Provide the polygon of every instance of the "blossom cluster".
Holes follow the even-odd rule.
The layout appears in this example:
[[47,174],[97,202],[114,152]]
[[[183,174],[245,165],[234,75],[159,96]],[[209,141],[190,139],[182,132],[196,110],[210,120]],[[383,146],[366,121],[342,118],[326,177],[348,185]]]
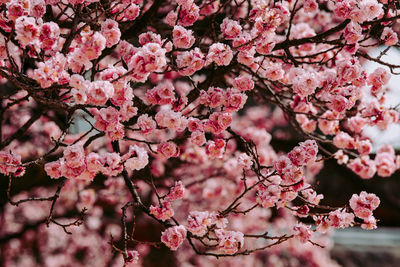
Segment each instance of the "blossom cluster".
[[143,148],[136,146],[130,146],[128,152],[121,157],[118,153],[111,153],[99,154],[95,152],[86,153],[85,150],[81,144],[78,143],[70,146],[63,151],[63,157],[56,161],[46,163],[45,168],[46,173],[52,178],[55,179],[62,177],[72,179],[92,181],[98,172],[108,176],[117,176],[123,171],[124,167],[128,170],[139,170],[144,168],[148,163],[148,154]]

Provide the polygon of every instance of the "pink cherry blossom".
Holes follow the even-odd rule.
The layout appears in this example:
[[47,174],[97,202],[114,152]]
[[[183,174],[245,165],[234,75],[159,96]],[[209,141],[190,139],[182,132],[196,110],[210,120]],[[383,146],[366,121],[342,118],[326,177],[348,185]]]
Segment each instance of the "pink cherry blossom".
[[313,162],[316,160],[317,153],[318,151],[318,147],[315,141],[313,140],[307,140],[306,142],[300,143],[300,146],[295,147],[293,150],[288,153],[288,156],[291,162],[296,166],[301,166],[308,163]]
[[43,24],[42,24],[40,28],[40,32],[39,39],[41,43],[41,48],[44,50],[56,50],[59,40],[60,33],[60,29],[58,25],[56,23],[52,22],[48,22]]
[[151,31],[149,31],[144,33],[143,33],[139,35],[139,42],[141,45],[145,45],[151,43],[155,43],[160,45],[160,47],[163,43],[160,35]]
[[38,63],[38,68],[34,70],[32,74],[31,73],[31,78],[35,79],[43,88],[49,87],[55,83],[62,84],[67,84],[69,81],[69,73],[65,71],[65,68],[67,63],[67,59],[61,53],[57,53],[55,56],[43,62]]
[[52,178],[55,179],[59,178],[62,176],[61,167],[61,162],[59,161],[53,161],[55,162],[50,162],[45,164],[45,170],[47,174],[48,175]]
[[223,156],[224,150],[226,143],[223,139],[218,139],[214,141],[209,141],[206,146],[206,153],[212,158],[222,158]]
[[88,171],[94,174],[96,174],[100,171],[101,171],[103,165],[102,158],[99,154],[92,152],[88,154],[85,159],[87,168]]
[[378,207],[380,203],[380,199],[374,194],[365,192],[366,191],[362,191],[359,195],[353,194],[349,202],[351,207],[354,212],[354,214],[358,217],[362,219],[368,219],[372,214],[373,210],[374,210]]
[[203,67],[205,63],[204,59],[204,55],[197,47],[190,51],[186,51],[178,54],[176,60],[179,74],[186,76],[189,76],[193,74],[197,71],[203,68]]
[[281,190],[279,186],[275,185],[270,185],[266,187],[264,186],[260,186],[259,190],[257,192],[257,203],[261,205],[262,207],[267,208],[275,206],[275,202],[276,204],[280,198],[281,192]]
[[200,13],[201,15],[205,15],[205,16],[213,14],[218,11],[219,5],[220,5],[220,1],[219,0],[208,3],[206,4],[201,8]]
[[355,140],[350,135],[345,132],[339,132],[333,139],[334,145],[339,148],[353,149],[355,146]]
[[177,21],[178,18],[177,13],[172,10],[167,14],[166,19],[166,23],[171,26],[172,26],[176,25]]
[[245,169],[245,170],[249,170],[253,164],[253,162],[250,156],[245,153],[241,153],[238,157],[237,159],[238,163],[238,165]]
[[318,7],[318,3],[314,0],[306,0],[304,1],[304,5],[303,7],[305,12],[312,12],[316,11]]
[[[278,64],[274,64],[272,63],[268,65],[264,75],[265,75],[265,77],[273,81],[275,81],[279,80],[284,77],[284,72],[280,65]],[[300,83],[300,80],[299,81]]]
[[301,223],[297,223],[293,228],[294,234],[295,236],[300,242],[305,243],[310,240],[310,239],[312,235],[312,231],[310,230],[310,226],[306,226],[305,224]]
[[118,110],[113,107],[109,107],[107,108],[103,108],[99,110],[99,113],[95,114],[95,117],[96,121],[94,125],[98,130],[106,131],[111,128],[114,128],[118,123],[119,125],[119,114]]
[[123,154],[122,160],[126,161],[125,162],[124,165],[128,170],[139,170],[144,168],[149,163],[149,159],[147,151],[145,149],[138,146],[134,145],[129,147],[129,151],[124,156]]
[[216,236],[218,237],[219,241],[218,247],[221,252],[228,254],[232,254],[236,253],[239,249],[243,247],[244,243],[244,237],[243,233],[235,231],[226,231],[222,229],[219,229],[215,231]]
[[140,7],[138,5],[134,4],[130,4],[124,11],[123,16],[126,20],[132,21],[136,19],[139,15],[140,11]]
[[106,39],[101,33],[97,32],[96,32],[91,35],[85,36],[83,38],[82,54],[86,56],[88,60],[92,60],[98,58],[103,50],[105,49],[107,40]]
[[381,68],[374,69],[376,70],[368,76],[368,80],[367,80],[369,85],[372,85],[371,92],[374,94],[376,94],[380,92],[382,88],[382,86],[386,85],[389,81],[391,76],[388,71],[383,68],[379,67]]
[[242,28],[238,22],[233,20],[227,19],[229,18],[224,18],[224,19],[221,25],[220,26],[223,33],[223,37],[226,39],[233,39],[239,35],[241,34]]
[[172,208],[171,202],[165,201],[161,203],[161,206],[155,206],[151,205],[149,209],[150,209],[150,213],[152,214],[158,219],[162,221],[165,221],[169,219],[173,216],[174,216],[174,211]]
[[318,119],[318,128],[325,134],[329,135],[333,135],[337,133],[338,132],[339,124],[337,118],[333,112],[328,110]]
[[371,20],[379,16],[383,13],[382,4],[378,3],[378,1],[372,0],[362,0],[358,6],[360,11],[359,12],[357,19],[363,21],[367,20]]
[[167,200],[171,201],[179,199],[183,199],[185,195],[186,190],[185,189],[184,185],[183,185],[182,181],[177,181],[173,187],[171,188],[169,193],[166,197]]
[[167,81],[158,85],[152,89],[148,91],[147,90],[146,96],[148,101],[152,104],[158,104],[163,105],[172,103],[175,99],[175,91],[174,87],[172,83]]
[[106,175],[113,176],[115,176],[121,173],[123,169],[123,167],[121,163],[121,158],[119,154],[114,152],[112,153],[107,153],[102,156],[101,161],[102,165],[101,172]]
[[235,78],[233,83],[233,87],[241,91],[245,91],[252,90],[254,87],[254,83],[251,79],[251,77],[247,76],[240,76],[236,78]]
[[336,228],[346,228],[353,225],[354,223],[354,215],[343,210],[338,209],[334,211],[331,211],[329,214],[329,225]]
[[101,33],[106,39],[106,47],[111,47],[119,42],[121,35],[121,33],[119,29],[118,24],[116,21],[109,19],[108,19],[102,23],[101,28]]
[[378,152],[374,160],[376,165],[377,170],[377,174],[382,177],[390,177],[398,168],[396,164],[396,161],[395,154],[390,152],[382,151],[383,150],[379,151]]
[[152,119],[154,118],[149,117],[148,114],[144,114],[140,116],[139,117],[137,121],[137,126],[141,129],[141,133],[145,134],[149,134],[150,133],[154,130],[156,129],[156,122]]
[[361,224],[361,228],[364,229],[368,230],[372,230],[377,228],[377,222],[375,218],[376,217],[371,216],[366,219],[363,220],[365,221]]
[[335,3],[335,7],[334,12],[336,16],[343,18],[347,18],[350,16],[350,12],[355,8],[356,2],[357,1],[352,0],[350,1],[338,1]]
[[382,33],[381,38],[384,41],[385,45],[392,46],[397,44],[398,42],[398,36],[396,32],[394,32],[391,28],[387,27],[385,27]]
[[228,45],[220,43],[215,43],[210,46],[207,56],[207,64],[209,64],[212,62],[216,63],[219,66],[227,66],[231,61],[233,57],[233,53],[231,49]]
[[70,167],[77,167],[81,165],[81,164],[85,162],[85,152],[82,144],[76,144],[68,147],[64,150],[63,157],[65,160],[66,161],[65,164]]
[[355,80],[359,77],[360,77],[361,71],[361,67],[357,59],[355,58],[351,58],[350,60],[346,59],[341,60],[337,62],[337,71],[340,78],[340,82],[343,83],[349,82]]
[[244,32],[235,37],[232,42],[232,46],[238,50],[238,51],[245,52],[251,49],[252,48],[250,44],[252,40],[251,34]]
[[173,130],[182,131],[186,128],[187,124],[187,119],[179,112],[175,112],[167,108],[163,109],[162,109],[155,115],[155,119],[158,125],[162,127],[166,127]]
[[349,159],[348,155],[344,154],[343,150],[338,150],[334,155],[335,159],[337,159],[338,164],[347,164],[347,163]]
[[357,158],[353,160],[350,161],[347,165],[350,169],[362,178],[367,179],[369,179],[373,177],[376,171],[376,163],[369,158],[369,156],[362,156],[361,158]]
[[110,82],[106,81],[96,81],[89,84],[91,85],[88,86],[86,94],[87,94],[88,100],[91,103],[95,105],[104,105],[107,101],[109,98],[113,97],[114,93],[114,88],[112,84]]
[[356,142],[356,147],[359,154],[363,156],[366,155],[370,154],[372,150],[372,145],[370,141],[368,140],[364,140]]
[[21,16],[16,19],[15,27],[16,37],[22,47],[24,48],[29,45],[33,46],[34,47],[39,45],[39,41],[40,29],[36,22],[34,18],[31,17]]
[[233,88],[229,88],[226,93],[226,104],[225,102],[226,111],[231,112],[237,111],[240,109],[242,109],[247,100],[247,95]]
[[186,237],[187,232],[184,226],[180,225],[179,226],[175,226],[167,228],[163,233],[162,231],[161,240],[162,242],[173,251],[177,250],[178,248],[183,242]]
[[191,211],[187,219],[186,229],[193,234],[197,236],[204,236],[207,232],[207,227],[211,226],[212,222],[209,212],[207,211],[202,212],[198,211]]
[[192,133],[190,139],[192,143],[198,146],[201,146],[205,144],[207,140],[206,141],[205,133],[202,131],[195,131],[193,132]]
[[2,3],[6,3],[7,11],[7,17],[11,20],[15,21],[16,19],[21,17],[23,16],[27,16],[29,13],[31,6],[31,4],[29,0],[24,0],[26,1],[10,1],[4,2]]
[[127,253],[127,262],[132,263],[137,263],[139,259],[139,255],[138,251],[134,250],[128,250]]
[[359,116],[354,116],[356,117],[350,117],[352,118],[348,119],[348,125],[351,130],[356,133],[361,133],[363,128],[367,123],[367,120]]
[[80,192],[79,197],[79,201],[78,206],[80,207],[84,207],[89,209],[93,207],[95,203],[96,199],[96,194],[94,190],[92,189],[88,189]]
[[190,132],[201,131],[202,129],[202,124],[200,120],[196,118],[192,118],[194,117],[188,119],[188,129]]
[[0,172],[4,175],[8,175],[12,174],[17,177],[23,175],[25,172],[25,168],[21,166],[17,166],[21,164],[21,156],[12,154],[5,151],[0,151]]
[[226,93],[220,88],[216,87],[211,87],[206,91],[201,91],[200,94],[200,100],[201,104],[209,106],[213,108],[223,105],[225,102]]
[[287,170],[292,168],[292,163],[290,159],[286,156],[280,156],[274,163],[274,169],[279,173],[277,174],[281,174],[283,173]]
[[[399,71],[388,52],[398,45],[398,4],[388,0],[288,1],[255,1],[187,0],[165,1],[123,0],[117,1],[81,0],[0,0],[0,92],[0,174],[6,177],[8,203],[3,203],[0,217],[7,222],[0,232],[4,250],[0,257],[5,266],[92,266],[147,266],[157,252],[157,236],[173,253],[174,265],[225,266],[282,266],[300,261],[305,266],[331,266],[329,232],[339,228],[358,227],[367,230],[376,228],[381,216],[374,217],[380,201],[375,194],[351,192],[352,198],[332,201],[319,185],[321,176],[336,178],[324,169],[324,163],[344,165],[361,179],[367,179],[393,176],[400,167],[400,156],[392,145],[378,145],[365,129],[372,128],[388,131],[392,125],[400,124],[400,111],[389,94],[391,75]],[[367,70],[370,62],[380,65],[371,71]],[[383,44],[380,54],[372,53]]]
[[173,42],[176,47],[179,48],[187,49],[193,46],[195,39],[193,36],[193,32],[190,30],[188,30],[181,26],[177,25],[178,26],[174,26],[173,33]]
[[190,1],[188,1],[181,9],[179,14],[179,18],[178,23],[183,26],[185,27],[193,25],[198,19],[199,17],[199,8],[197,5]]
[[168,159],[169,158],[178,156],[180,152],[178,147],[175,143],[171,142],[165,142],[160,144],[159,144],[157,148],[157,152],[158,152],[164,157]]
[[344,31],[344,36],[346,40],[349,44],[353,44],[360,40],[362,36],[362,30],[361,26],[358,23],[354,22],[350,22],[346,27]]
[[319,82],[317,77],[315,73],[302,72],[304,73],[303,74],[293,79],[293,90],[302,97],[305,97],[313,93],[318,85]]

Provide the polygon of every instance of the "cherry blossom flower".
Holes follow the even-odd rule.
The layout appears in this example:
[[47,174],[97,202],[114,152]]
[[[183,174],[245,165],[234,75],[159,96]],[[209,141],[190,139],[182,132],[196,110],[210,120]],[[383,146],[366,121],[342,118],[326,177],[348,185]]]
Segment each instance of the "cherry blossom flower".
[[353,44],[357,42],[361,39],[362,35],[362,30],[361,26],[358,23],[354,22],[350,22],[346,27],[344,31],[344,36],[346,40],[349,44]]
[[220,139],[213,141],[209,141],[206,146],[206,153],[212,158],[222,158],[223,156],[225,146],[226,142],[224,140]]
[[129,151],[124,156],[123,154],[122,160],[126,161],[125,162],[124,165],[128,170],[139,170],[144,168],[149,163],[149,159],[147,151],[145,149],[138,146],[134,145],[129,147]]
[[312,231],[310,230],[310,226],[306,226],[305,224],[301,223],[297,223],[293,228],[294,234],[295,236],[300,242],[305,243],[310,240],[310,239],[312,235]]
[[182,181],[176,181],[174,187],[171,188],[169,193],[166,197],[167,200],[171,201],[179,199],[183,199],[185,195],[186,190],[185,189],[184,185],[183,185]]
[[220,43],[215,43],[210,46],[209,51],[207,55],[207,58],[206,63],[209,64],[214,61],[218,66],[227,66],[231,61],[233,57],[233,53],[231,49],[228,45]]
[[156,123],[148,114],[144,114],[140,116],[139,117],[137,121],[137,126],[141,129],[141,133],[145,134],[149,134],[150,133],[154,130],[156,129]]
[[119,29],[118,24],[116,21],[109,19],[108,19],[102,23],[101,28],[101,34],[105,37],[106,41],[106,47],[111,47],[115,45],[119,42],[121,35],[121,33]]
[[385,27],[382,33],[381,38],[385,43],[385,45],[392,46],[397,44],[398,42],[398,37],[397,33],[392,30],[391,28],[387,27]]
[[225,18],[222,23],[220,27],[221,27],[221,31],[223,32],[223,37],[226,39],[233,39],[239,35],[241,34],[242,28],[238,22],[227,18]]
[[193,25],[198,19],[199,17],[199,11],[200,11],[198,6],[192,2],[191,1],[187,1],[185,5],[182,6],[181,10],[180,10],[178,23],[181,25],[185,27]]
[[150,213],[152,214],[158,219],[162,221],[165,221],[169,219],[173,216],[174,216],[174,211],[172,208],[171,202],[165,201],[161,203],[161,206],[155,206],[151,205],[149,209],[150,209]]
[[369,179],[373,177],[376,171],[376,163],[369,158],[369,156],[362,156],[361,158],[357,158],[353,160],[350,161],[347,165],[350,169],[362,178],[365,179]]
[[221,252],[228,254],[232,254],[236,253],[239,249],[243,247],[244,243],[244,237],[243,233],[235,231],[226,231],[222,229],[219,229],[215,231],[216,236],[218,237],[219,241],[218,247]]
[[187,232],[184,226],[180,225],[179,226],[175,226],[167,228],[163,233],[162,231],[161,240],[162,242],[173,251],[177,250],[178,248],[183,242],[186,237]]
[[95,105],[104,105],[107,101],[109,98],[113,97],[114,93],[114,88],[112,84],[110,82],[106,81],[96,81],[91,83],[90,83],[89,87],[88,87],[86,92],[88,99],[89,102]]
[[354,214],[358,217],[362,219],[366,219],[366,220],[372,216],[372,212],[378,207],[380,203],[380,199],[374,194],[365,192],[366,191],[362,191],[359,195],[353,194],[349,202],[351,207],[354,212]]
[[190,30],[188,30],[181,26],[177,25],[178,26],[174,26],[173,33],[173,42],[176,47],[179,48],[187,49],[193,46],[195,39],[193,36],[193,32]]
[[177,145],[175,143],[171,142],[165,142],[160,144],[159,144],[157,148],[157,152],[159,152],[162,156],[166,158],[177,157],[179,154],[179,149]]
[[137,263],[139,259],[139,255],[138,251],[134,250],[128,250],[127,253],[127,262],[130,263]]
[[206,212],[195,211],[191,211],[187,219],[186,229],[193,234],[199,236],[204,236],[207,232],[208,228],[212,223],[209,212],[205,211]]
[[53,161],[55,162],[50,162],[45,164],[45,170],[48,176],[49,176],[54,179],[60,178],[62,176],[61,167],[61,162],[59,161]]
[[[25,172],[25,168],[17,165],[21,165],[21,156],[12,154],[5,151],[0,151],[0,172],[4,175],[8,175],[12,174],[17,177],[22,176]],[[57,178],[59,177],[55,177],[53,178]]]
[[267,187],[264,186],[260,186],[258,191],[257,192],[257,203],[259,203],[262,207],[267,208],[275,206],[275,203],[280,199],[281,191],[280,187],[276,185],[268,185]]
[[236,78],[235,79],[233,83],[234,88],[239,90],[241,91],[245,91],[252,90],[254,87],[254,83],[249,76],[240,76]]
[[379,93],[384,85],[386,85],[389,81],[391,76],[388,71],[383,68],[379,67],[381,68],[374,69],[376,70],[368,76],[368,84],[372,85],[371,92],[371,93],[375,94]]
[[29,45],[35,46],[39,46],[39,41],[40,29],[36,22],[34,18],[25,16],[21,16],[16,19],[15,27],[16,37],[22,47],[24,48]]
[[204,58],[204,54],[200,51],[201,50],[197,47],[190,51],[186,51],[178,54],[176,60],[177,66],[179,70],[178,71],[181,75],[188,76],[192,75],[193,74],[197,71],[203,68],[203,67],[205,63]]
[[354,223],[354,215],[343,210],[338,209],[334,211],[331,211],[329,214],[329,225],[336,228],[346,228],[353,225]]

